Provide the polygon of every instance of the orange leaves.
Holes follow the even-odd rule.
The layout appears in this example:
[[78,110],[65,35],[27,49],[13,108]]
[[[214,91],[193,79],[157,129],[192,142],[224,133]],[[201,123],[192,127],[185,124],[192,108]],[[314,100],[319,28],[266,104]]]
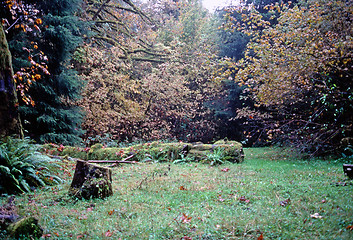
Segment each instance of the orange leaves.
[[182,190],[186,191],[187,189],[183,186],[181,186],[180,185],[179,190]]
[[350,225],[345,228],[348,230],[353,231],[353,225]]
[[192,218],[192,217],[187,216],[185,213],[182,213],[181,220],[180,218],[181,223],[190,223]]
[[36,24],[41,25],[43,23],[42,19],[38,18],[35,20]]

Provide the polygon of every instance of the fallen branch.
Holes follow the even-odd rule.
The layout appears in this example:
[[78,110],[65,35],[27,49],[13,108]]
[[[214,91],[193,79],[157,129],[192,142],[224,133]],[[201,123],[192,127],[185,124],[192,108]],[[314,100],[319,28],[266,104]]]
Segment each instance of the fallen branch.
[[90,160],[86,162],[91,163],[129,163],[127,164],[139,163],[136,161],[128,161],[120,160],[122,161],[118,160]]
[[134,157],[136,155],[132,155],[122,160],[88,160],[89,163],[111,163],[116,164],[125,163],[132,164],[139,163],[136,161],[126,161]]

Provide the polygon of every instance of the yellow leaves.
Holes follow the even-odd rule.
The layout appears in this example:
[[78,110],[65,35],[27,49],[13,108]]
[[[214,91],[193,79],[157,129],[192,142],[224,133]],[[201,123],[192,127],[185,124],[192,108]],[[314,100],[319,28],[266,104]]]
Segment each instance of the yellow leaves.
[[34,79],[38,80],[41,79],[41,75],[39,74],[35,74],[34,77]]
[[36,24],[40,25],[44,22],[39,18],[38,18],[35,20]]

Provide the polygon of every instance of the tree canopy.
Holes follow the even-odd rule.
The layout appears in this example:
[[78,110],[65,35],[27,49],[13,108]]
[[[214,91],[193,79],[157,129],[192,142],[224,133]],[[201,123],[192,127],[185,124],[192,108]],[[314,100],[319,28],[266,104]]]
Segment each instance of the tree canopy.
[[[145,2],[126,0],[80,0],[22,1],[1,1],[5,8],[1,8],[2,22],[9,45],[2,45],[2,50],[10,50],[12,56],[13,80],[19,97],[21,119],[27,134],[38,141],[69,144],[92,143],[103,136],[115,141],[170,139],[207,142],[224,137],[243,141],[249,144],[293,144],[302,150],[315,154],[336,151],[340,140],[352,136],[352,42],[352,2],[343,0],[331,1],[318,0],[296,1],[268,0],[264,1],[246,0],[237,5],[218,9],[214,15],[206,11],[199,0],[152,0]],[[13,110],[17,111],[17,99],[13,94]]]

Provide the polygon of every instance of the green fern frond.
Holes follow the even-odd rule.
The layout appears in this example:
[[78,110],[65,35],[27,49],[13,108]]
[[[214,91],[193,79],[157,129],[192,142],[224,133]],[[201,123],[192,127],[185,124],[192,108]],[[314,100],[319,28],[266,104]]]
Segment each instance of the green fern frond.
[[34,186],[41,187],[46,186],[45,182],[41,179],[38,175],[34,174],[31,173],[31,174],[26,175],[28,176],[26,180],[31,182]]
[[16,168],[12,168],[11,171],[11,172],[13,175],[18,176],[23,174],[22,171]]
[[21,179],[23,180],[20,180],[20,187],[26,192],[31,192],[31,189],[29,185],[25,179]]

